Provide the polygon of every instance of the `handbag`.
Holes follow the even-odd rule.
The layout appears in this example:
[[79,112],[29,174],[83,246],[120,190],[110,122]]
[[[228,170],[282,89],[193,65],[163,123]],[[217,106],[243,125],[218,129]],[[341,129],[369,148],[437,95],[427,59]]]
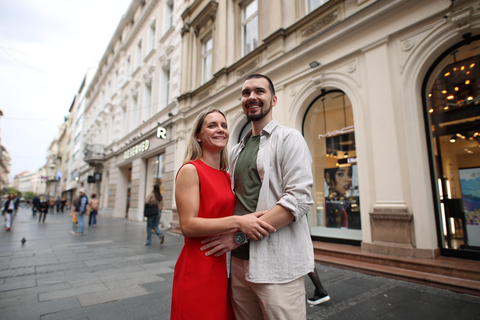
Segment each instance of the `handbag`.
[[150,217],[154,216],[158,214],[158,205],[156,204],[152,204],[154,205],[145,205],[144,212],[144,216],[146,217]]

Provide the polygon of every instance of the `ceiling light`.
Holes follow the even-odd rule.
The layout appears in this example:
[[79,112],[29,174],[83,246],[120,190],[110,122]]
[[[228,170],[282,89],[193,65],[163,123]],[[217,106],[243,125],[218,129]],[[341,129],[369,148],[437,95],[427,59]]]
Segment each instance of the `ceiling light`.
[[450,139],[449,141],[452,143],[453,143],[457,140],[454,139],[456,138],[454,134]]
[[320,63],[316,61],[312,61],[314,62],[309,63],[309,65],[311,68],[315,68],[321,65],[320,64]]

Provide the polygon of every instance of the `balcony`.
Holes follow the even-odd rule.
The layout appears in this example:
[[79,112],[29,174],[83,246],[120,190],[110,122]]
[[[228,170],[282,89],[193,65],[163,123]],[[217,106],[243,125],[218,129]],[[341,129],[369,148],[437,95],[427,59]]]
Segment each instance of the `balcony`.
[[103,166],[103,163],[105,159],[105,148],[103,145],[97,144],[87,144],[84,149],[84,161],[90,165],[92,167]]

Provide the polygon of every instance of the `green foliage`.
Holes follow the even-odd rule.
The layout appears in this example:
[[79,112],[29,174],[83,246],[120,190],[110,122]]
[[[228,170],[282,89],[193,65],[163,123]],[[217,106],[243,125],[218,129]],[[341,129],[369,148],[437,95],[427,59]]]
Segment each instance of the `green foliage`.
[[23,196],[26,200],[32,200],[35,196],[36,194],[32,192],[27,191],[27,192],[24,193]]
[[8,190],[8,194],[14,193],[15,194],[19,194],[21,193],[17,190],[11,187],[9,187]]

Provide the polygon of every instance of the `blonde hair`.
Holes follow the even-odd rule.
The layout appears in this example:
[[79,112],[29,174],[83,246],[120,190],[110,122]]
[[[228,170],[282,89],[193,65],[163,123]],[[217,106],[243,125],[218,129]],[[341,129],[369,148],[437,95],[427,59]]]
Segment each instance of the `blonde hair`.
[[[222,115],[226,119],[225,115],[221,111],[217,109],[209,109],[200,113],[195,120],[194,124],[190,133],[189,139],[186,150],[184,160],[184,164],[198,159],[202,156],[203,152],[202,148],[200,144],[197,140],[197,134],[199,134],[204,121],[206,116],[209,114],[216,112]],[[228,167],[228,151],[226,147],[221,151],[220,164],[220,170],[227,171]]]

